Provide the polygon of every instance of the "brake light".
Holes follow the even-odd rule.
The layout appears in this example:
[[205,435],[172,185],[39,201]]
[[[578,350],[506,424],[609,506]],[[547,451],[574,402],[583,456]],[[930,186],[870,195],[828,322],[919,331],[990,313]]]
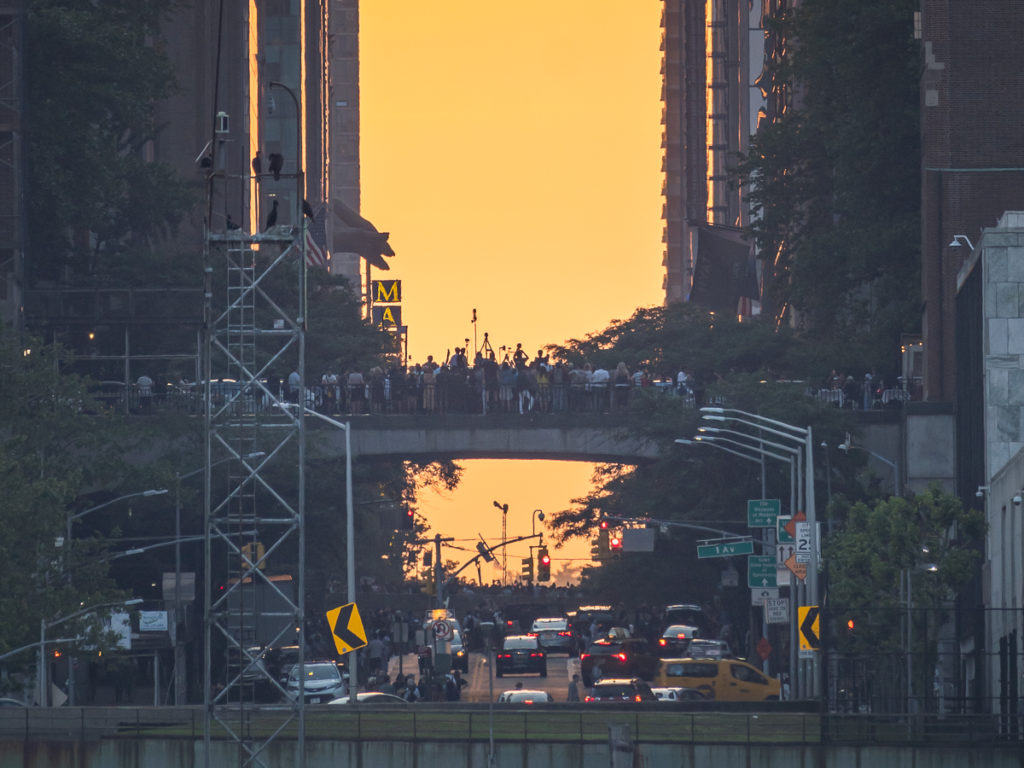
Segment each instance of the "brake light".
[[664,646],[668,645],[666,639],[662,638],[660,639],[659,640],[659,645]]
[[595,698],[592,696],[590,696],[589,695],[585,697],[584,701],[587,702],[594,702]]
[[497,658],[503,658],[508,659],[512,658],[511,654],[502,653],[497,655]]
[[627,654],[625,653],[619,653],[614,655],[614,656],[624,662],[627,661]]
[[587,653],[583,653],[580,655],[580,659],[581,661],[584,659],[589,657],[591,655]]
[[643,701],[642,700],[642,698],[640,695],[636,695],[634,698],[634,701],[639,702]]
[[559,636],[566,637],[572,637],[571,633],[566,631],[558,632]]

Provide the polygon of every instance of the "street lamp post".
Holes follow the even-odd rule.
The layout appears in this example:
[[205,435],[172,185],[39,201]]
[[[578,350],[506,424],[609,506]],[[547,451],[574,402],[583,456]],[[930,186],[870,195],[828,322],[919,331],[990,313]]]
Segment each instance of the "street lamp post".
[[[68,583],[72,584],[72,565],[70,558],[73,522],[97,511],[113,505],[119,502],[133,498],[158,496],[168,493],[167,489],[148,489],[143,491],[123,495],[73,514],[67,515],[65,545],[67,574],[66,575]],[[70,706],[75,704],[75,679],[73,659],[69,654],[69,669],[68,698]]]
[[845,453],[852,449],[864,451],[876,459],[882,462],[891,468],[893,472],[893,478],[894,492],[896,496],[902,496],[902,480],[899,462],[887,458],[871,450],[864,447],[852,444],[848,437],[845,441],[836,447]]
[[506,585],[507,571],[507,553],[505,545],[507,541],[507,516],[509,504],[502,504],[497,501],[493,501],[493,506],[500,510],[503,514],[502,521],[502,585]]
[[[800,458],[797,449],[774,443],[791,455],[784,455],[767,450],[762,446],[767,442],[743,433],[739,434],[750,439],[758,439],[760,444],[756,446],[730,439],[715,436],[701,435],[696,440],[676,439],[675,443],[687,445],[707,445],[746,460],[759,463],[762,469],[762,498],[767,495],[764,470],[764,458],[770,457],[790,464],[790,507],[791,513],[795,511],[797,501],[796,460]],[[797,648],[798,643],[795,605],[791,606],[789,626],[790,651],[789,666],[792,689],[799,680]],[[734,445],[743,450],[726,447],[723,443]],[[762,551],[767,550],[767,542],[762,540]],[[752,455],[743,451],[755,451],[757,455]],[[793,588],[791,598],[795,598],[795,590]],[[731,430],[719,430],[723,432],[731,432]]]
[[[737,409],[718,407],[702,407],[701,411],[703,420],[740,423],[793,442],[800,446],[803,452],[804,476],[804,512],[810,533],[810,548],[806,584],[806,592],[812,605],[819,605],[818,586],[818,558],[817,525],[814,484],[813,439],[811,426],[804,428]],[[816,698],[820,698],[820,675],[816,656],[812,665],[811,695]]]
[[[95,611],[108,607],[131,606],[140,604],[144,601],[138,597],[124,601],[103,603],[78,610],[72,613],[49,621],[44,618],[40,619],[39,657],[38,658],[39,668],[37,676],[39,706],[49,706],[48,677],[46,655],[46,633],[48,629]],[[73,692],[71,681],[74,676],[73,668],[69,668],[69,704],[73,703],[71,696]]]
[[[301,410],[304,414],[318,418],[344,431],[345,437],[346,504],[346,563],[347,599],[349,603],[355,603],[356,599],[355,570],[354,515],[352,463],[351,423],[338,421],[304,405]],[[351,661],[349,665],[349,687],[350,703],[357,703],[358,674],[357,651],[350,651]],[[280,403],[281,407],[287,409],[291,407],[299,408],[298,404]]]
[[531,534],[536,535],[535,525],[537,520],[543,522],[545,518],[545,515],[542,509],[535,509],[532,514],[531,521]]

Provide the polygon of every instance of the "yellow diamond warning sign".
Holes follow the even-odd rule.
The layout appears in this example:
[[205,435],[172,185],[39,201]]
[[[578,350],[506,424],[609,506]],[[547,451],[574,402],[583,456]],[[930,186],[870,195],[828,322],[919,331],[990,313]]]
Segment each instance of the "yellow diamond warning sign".
[[355,603],[351,603],[333,609],[326,612],[326,617],[331,630],[335,645],[339,654],[344,654],[366,645],[366,633]]

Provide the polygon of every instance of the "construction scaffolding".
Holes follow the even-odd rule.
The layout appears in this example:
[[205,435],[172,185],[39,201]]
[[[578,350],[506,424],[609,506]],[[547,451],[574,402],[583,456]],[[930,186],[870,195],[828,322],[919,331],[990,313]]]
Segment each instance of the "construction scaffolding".
[[[301,397],[293,397],[287,379],[298,377],[298,394],[307,391],[303,380],[306,310],[305,227],[277,226],[256,235],[237,230],[207,234],[205,254],[205,332],[202,367],[205,423],[205,563],[204,648],[205,762],[207,766],[230,759],[239,766],[269,766],[282,760],[281,747],[270,748],[278,737],[297,741],[292,765],[303,766],[305,726],[303,675],[298,675],[298,691],[287,690],[287,672],[271,663],[276,648],[294,648],[293,661],[304,664],[305,528],[304,524],[305,420]],[[235,744],[237,757],[224,754],[223,744]]]

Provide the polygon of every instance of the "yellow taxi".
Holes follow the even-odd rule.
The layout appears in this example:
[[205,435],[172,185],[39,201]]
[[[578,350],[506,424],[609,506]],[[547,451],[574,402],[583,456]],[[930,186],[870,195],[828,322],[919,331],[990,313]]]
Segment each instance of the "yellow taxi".
[[755,667],[743,661],[735,659],[687,658],[661,659],[652,682],[652,687],[681,687],[699,689],[709,698],[724,701],[755,701],[776,700],[780,698],[781,685],[779,680],[765,675]]

